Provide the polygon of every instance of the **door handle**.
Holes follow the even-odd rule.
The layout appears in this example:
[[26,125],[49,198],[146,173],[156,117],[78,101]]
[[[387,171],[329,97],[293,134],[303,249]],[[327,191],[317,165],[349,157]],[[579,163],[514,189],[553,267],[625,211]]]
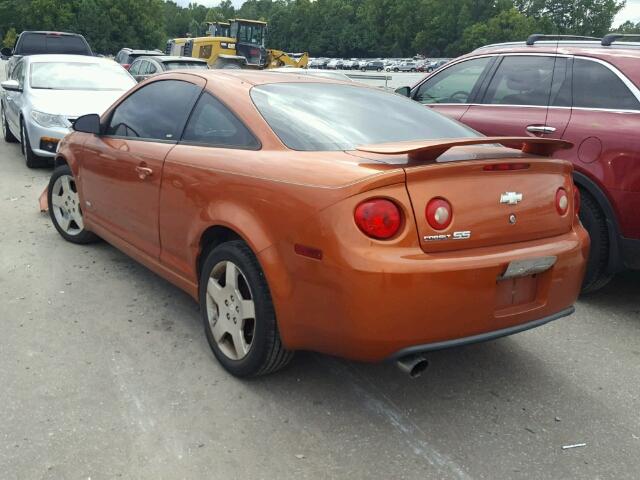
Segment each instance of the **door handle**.
[[530,125],[526,127],[526,130],[531,133],[537,133],[548,134],[553,133],[557,130],[555,129],[557,128],[544,125]]
[[140,166],[135,167],[135,169],[138,174],[138,175],[141,180],[145,180],[145,179],[153,174],[153,170],[151,168]]

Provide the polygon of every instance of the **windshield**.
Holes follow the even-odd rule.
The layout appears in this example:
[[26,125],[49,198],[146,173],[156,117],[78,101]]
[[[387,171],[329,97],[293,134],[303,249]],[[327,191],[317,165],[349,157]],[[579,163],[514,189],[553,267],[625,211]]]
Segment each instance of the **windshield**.
[[177,62],[166,62],[164,63],[166,70],[189,69],[207,69],[208,66],[206,62],[195,62],[179,61]]
[[373,89],[340,84],[290,83],[280,83],[257,86],[251,90],[252,99],[260,112],[284,144],[291,149],[304,151],[353,150],[358,146],[378,143],[445,138],[476,137],[476,132],[417,103],[402,96]]
[[238,41],[251,44],[264,46],[264,25],[260,24],[240,24],[239,26]]
[[30,86],[34,89],[75,90],[128,90],[136,83],[132,78],[121,66],[116,64],[57,62],[43,63],[39,62],[31,64],[30,75]]

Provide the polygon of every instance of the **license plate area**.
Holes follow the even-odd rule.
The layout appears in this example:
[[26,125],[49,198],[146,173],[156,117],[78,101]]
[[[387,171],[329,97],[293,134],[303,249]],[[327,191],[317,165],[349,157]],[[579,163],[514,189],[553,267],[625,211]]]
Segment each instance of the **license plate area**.
[[529,276],[504,279],[497,282],[496,293],[496,310],[498,311],[535,302],[537,297],[538,283],[538,278],[536,274]]

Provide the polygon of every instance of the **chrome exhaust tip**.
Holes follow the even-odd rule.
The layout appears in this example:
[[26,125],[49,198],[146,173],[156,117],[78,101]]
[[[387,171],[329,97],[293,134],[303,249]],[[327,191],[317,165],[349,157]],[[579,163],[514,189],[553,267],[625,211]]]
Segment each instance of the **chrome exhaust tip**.
[[399,369],[405,373],[406,373],[412,378],[417,378],[425,371],[429,364],[427,359],[423,355],[417,354],[415,355],[409,355],[398,359],[396,363]]

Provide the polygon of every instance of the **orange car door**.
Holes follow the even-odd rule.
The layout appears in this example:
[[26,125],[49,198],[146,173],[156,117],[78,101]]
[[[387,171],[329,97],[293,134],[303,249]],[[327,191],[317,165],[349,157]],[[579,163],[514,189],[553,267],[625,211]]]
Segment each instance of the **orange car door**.
[[142,252],[159,259],[160,247],[158,227],[160,189],[164,160],[179,139],[188,116],[204,86],[181,80],[164,80],[154,82],[134,91],[119,104],[105,121],[103,134],[91,137],[85,144],[83,157],[79,169],[85,204],[85,216],[92,222],[101,226]]

